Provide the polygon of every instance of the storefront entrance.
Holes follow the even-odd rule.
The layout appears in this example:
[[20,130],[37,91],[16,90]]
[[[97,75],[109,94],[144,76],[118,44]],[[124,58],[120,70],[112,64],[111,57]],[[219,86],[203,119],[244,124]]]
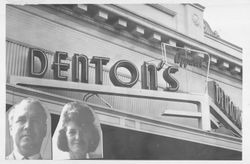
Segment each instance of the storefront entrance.
[[[102,124],[103,138],[103,148],[104,158],[109,160],[114,159],[141,160],[242,160],[242,152],[235,151],[197,143],[180,140],[168,137],[165,137],[147,133],[140,132],[132,130],[122,128],[114,127],[107,125]],[[53,134],[60,116],[52,114],[51,117],[53,119],[52,126],[52,134]]]
[[[151,121],[148,119],[139,118],[138,116],[134,117],[134,116],[119,112],[105,109],[100,106],[92,106],[98,113],[101,120],[102,120],[101,125],[103,136],[103,153],[104,159],[110,160],[112,159],[143,160],[147,159],[152,160],[242,160],[242,153],[240,147],[241,140],[237,138],[229,136],[208,132],[196,129],[182,127],[170,124],[159,124],[159,122]],[[51,132],[52,137],[56,128],[59,118],[60,111],[64,102],[73,101],[65,97],[58,96],[44,92],[24,87],[7,85],[6,87],[7,91],[7,99],[6,110],[24,97],[31,96],[39,97],[47,108],[48,107],[51,114],[52,125]],[[121,125],[122,119],[136,119],[135,124],[139,124],[144,129],[132,128]],[[162,133],[156,133],[157,130]]]

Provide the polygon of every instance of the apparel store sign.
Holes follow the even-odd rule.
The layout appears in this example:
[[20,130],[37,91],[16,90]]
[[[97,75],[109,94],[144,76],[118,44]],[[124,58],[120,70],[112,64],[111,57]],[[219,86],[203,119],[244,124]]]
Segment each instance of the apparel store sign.
[[180,66],[181,67],[182,67],[186,68],[187,66],[188,65],[200,68],[202,67],[202,62],[203,64],[204,60],[201,56],[200,58],[196,52],[192,52],[187,50],[180,49],[177,53],[174,58],[174,62]]
[[241,114],[242,112],[234,103],[230,98],[224,91],[216,82],[212,81],[213,82],[209,82],[209,93],[210,97],[212,97],[215,102],[215,103],[224,114],[240,129],[242,129],[242,119]]
[[[81,54],[74,54],[72,58],[72,64],[71,62],[72,72],[72,81],[76,82],[89,83],[89,64],[95,64],[95,84],[103,84],[103,66],[109,62],[110,58],[105,57],[93,56],[89,63],[88,56]],[[137,68],[134,64],[129,61],[125,60],[119,60],[112,66],[109,72],[109,76],[112,83],[116,86],[131,88],[138,82],[139,78],[139,72]],[[29,76],[34,77],[42,78],[45,74],[48,68],[48,59],[46,54],[43,50],[30,48],[28,56],[28,72]],[[141,68],[141,77],[142,89],[157,90],[158,86],[157,68],[154,64],[150,63],[144,62]],[[53,73],[53,78],[57,80],[67,80],[68,77],[62,75],[62,71],[66,71],[70,68],[70,64],[66,63],[65,61],[68,57],[68,53],[64,52],[57,51],[54,55],[54,60],[51,66]],[[163,78],[166,82],[166,86],[165,91],[169,91],[176,92],[179,88],[179,82],[171,75],[178,71],[178,68],[170,66],[163,71]],[[125,82],[120,79],[117,72],[120,67],[126,68],[130,72],[131,76],[131,80],[129,82]],[[39,60],[40,64],[40,70],[35,70],[35,58]],[[81,71],[81,77],[79,76]]]

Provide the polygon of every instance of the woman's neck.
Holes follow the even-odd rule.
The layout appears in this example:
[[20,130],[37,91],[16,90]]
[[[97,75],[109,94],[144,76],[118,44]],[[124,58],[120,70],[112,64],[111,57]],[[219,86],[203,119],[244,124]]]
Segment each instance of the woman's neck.
[[77,160],[84,159],[88,159],[86,157],[86,153],[79,153],[73,152],[69,152],[70,158],[70,159]]

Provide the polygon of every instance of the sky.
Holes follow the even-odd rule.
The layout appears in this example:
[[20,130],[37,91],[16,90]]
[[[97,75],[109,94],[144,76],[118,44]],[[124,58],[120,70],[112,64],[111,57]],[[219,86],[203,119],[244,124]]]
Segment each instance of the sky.
[[250,49],[249,45],[250,41],[250,28],[250,0],[246,1],[240,0],[238,2],[236,1],[228,1],[231,3],[204,3],[205,8],[204,15],[204,19],[208,22],[212,29],[217,31],[221,37],[223,39],[238,46],[243,48],[243,52],[245,55],[250,54]]
[[[221,38],[242,48],[243,50],[242,58],[243,60],[243,110],[245,114],[243,114],[243,119],[245,115],[246,116],[250,116],[249,107],[250,109],[250,103],[249,99],[250,95],[250,41],[250,0],[236,0],[220,1],[222,0],[215,1],[211,0],[207,2],[198,2],[205,7],[204,14],[204,18],[209,24],[212,29],[217,31]],[[250,124],[248,117],[244,120],[248,122],[245,124]],[[250,149],[249,152],[250,155]],[[249,133],[250,135],[250,130]],[[250,146],[250,141],[249,144]]]
[[[238,46],[243,48],[243,110],[243,138],[249,138],[250,134],[250,129],[248,125],[250,125],[250,119],[249,121],[250,111],[248,110],[250,107],[250,103],[249,99],[250,95],[250,40],[250,0],[240,0],[236,1],[228,1],[228,3],[222,3],[219,1],[216,3],[200,3],[206,7],[204,13],[204,18],[209,24],[212,29],[217,31],[222,39],[223,39]],[[245,139],[243,143],[243,158],[250,162],[250,156],[249,158],[250,150],[250,143],[249,139]],[[244,157],[244,153],[247,154]]]

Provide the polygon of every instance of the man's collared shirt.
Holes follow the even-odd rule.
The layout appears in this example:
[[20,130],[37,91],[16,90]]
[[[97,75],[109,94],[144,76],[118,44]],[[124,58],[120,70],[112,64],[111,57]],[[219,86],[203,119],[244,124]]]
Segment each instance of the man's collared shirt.
[[16,151],[14,151],[13,154],[15,159],[18,160],[22,160],[26,159],[27,160],[36,160],[41,159],[41,155],[38,153],[34,155],[27,157],[25,157],[18,152]]

